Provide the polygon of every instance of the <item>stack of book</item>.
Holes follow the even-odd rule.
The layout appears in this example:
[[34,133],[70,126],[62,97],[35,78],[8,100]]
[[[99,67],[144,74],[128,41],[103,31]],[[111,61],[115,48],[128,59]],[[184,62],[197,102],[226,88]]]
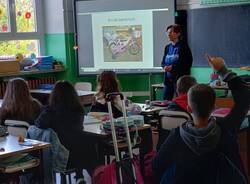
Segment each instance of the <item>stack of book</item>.
[[53,56],[41,56],[37,57],[38,62],[37,67],[39,70],[52,70],[53,68]]

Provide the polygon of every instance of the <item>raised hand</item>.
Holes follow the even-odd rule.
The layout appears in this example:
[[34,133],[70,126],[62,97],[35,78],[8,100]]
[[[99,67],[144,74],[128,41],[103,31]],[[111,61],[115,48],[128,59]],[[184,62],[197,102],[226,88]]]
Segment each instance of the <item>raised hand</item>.
[[205,56],[209,64],[215,71],[219,71],[221,68],[225,66],[225,63],[223,58],[221,57],[210,57],[207,53]]

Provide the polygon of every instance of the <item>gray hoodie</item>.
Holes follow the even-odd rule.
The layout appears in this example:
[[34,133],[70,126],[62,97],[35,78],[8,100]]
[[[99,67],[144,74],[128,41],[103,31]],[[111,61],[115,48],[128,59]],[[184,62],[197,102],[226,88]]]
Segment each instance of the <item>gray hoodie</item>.
[[216,122],[214,118],[210,118],[208,126],[207,126],[203,128],[196,128],[193,123],[189,121],[181,125],[180,130],[180,135],[182,139],[185,143],[195,154],[200,155],[201,155],[215,149],[219,141],[220,141],[221,131],[220,127],[216,124]]

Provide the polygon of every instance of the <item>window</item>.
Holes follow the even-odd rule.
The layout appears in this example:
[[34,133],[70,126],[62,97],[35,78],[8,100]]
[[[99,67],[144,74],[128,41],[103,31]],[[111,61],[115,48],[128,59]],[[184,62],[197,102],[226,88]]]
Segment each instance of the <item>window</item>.
[[18,53],[22,54],[26,57],[33,53],[40,56],[43,52],[43,45],[44,39],[42,14],[42,5],[40,0],[0,0],[0,59],[4,59],[11,58]]

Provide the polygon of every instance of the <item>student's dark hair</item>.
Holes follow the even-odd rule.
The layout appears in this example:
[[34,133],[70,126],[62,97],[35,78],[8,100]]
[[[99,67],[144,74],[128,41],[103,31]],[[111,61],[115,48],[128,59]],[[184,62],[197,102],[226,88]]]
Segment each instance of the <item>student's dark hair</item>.
[[174,29],[172,30],[176,33],[180,33],[180,35],[182,31],[181,30],[181,26],[177,24],[173,24],[167,27],[167,31],[170,29]]
[[116,73],[113,71],[103,71],[97,78],[97,89],[98,93],[102,92],[106,97],[106,94],[114,92],[119,92],[119,82],[117,78]]
[[209,86],[205,84],[198,84],[194,86],[190,88],[190,89],[188,92],[188,100],[189,104],[192,109],[193,114],[197,117],[201,118],[205,118],[209,117],[214,107],[216,98],[215,91]]
[[62,112],[62,111],[66,112],[70,111],[70,112],[74,111],[75,112],[82,112],[83,114],[83,108],[79,100],[79,98],[76,91],[70,82],[66,81],[57,81],[55,85],[50,96],[49,101],[49,106],[55,111],[57,111]]
[[41,112],[40,111],[40,107],[38,102],[36,107],[33,102],[34,100],[30,94],[28,85],[24,79],[20,78],[15,78],[10,80],[9,81],[6,88],[6,89],[2,104],[1,111],[2,115],[5,114],[5,115],[14,116],[19,120],[28,120],[35,118],[35,113]]
[[187,93],[189,89],[193,86],[197,84],[197,82],[195,78],[189,75],[185,75],[181,77],[177,80],[177,93],[179,94],[183,93]]

